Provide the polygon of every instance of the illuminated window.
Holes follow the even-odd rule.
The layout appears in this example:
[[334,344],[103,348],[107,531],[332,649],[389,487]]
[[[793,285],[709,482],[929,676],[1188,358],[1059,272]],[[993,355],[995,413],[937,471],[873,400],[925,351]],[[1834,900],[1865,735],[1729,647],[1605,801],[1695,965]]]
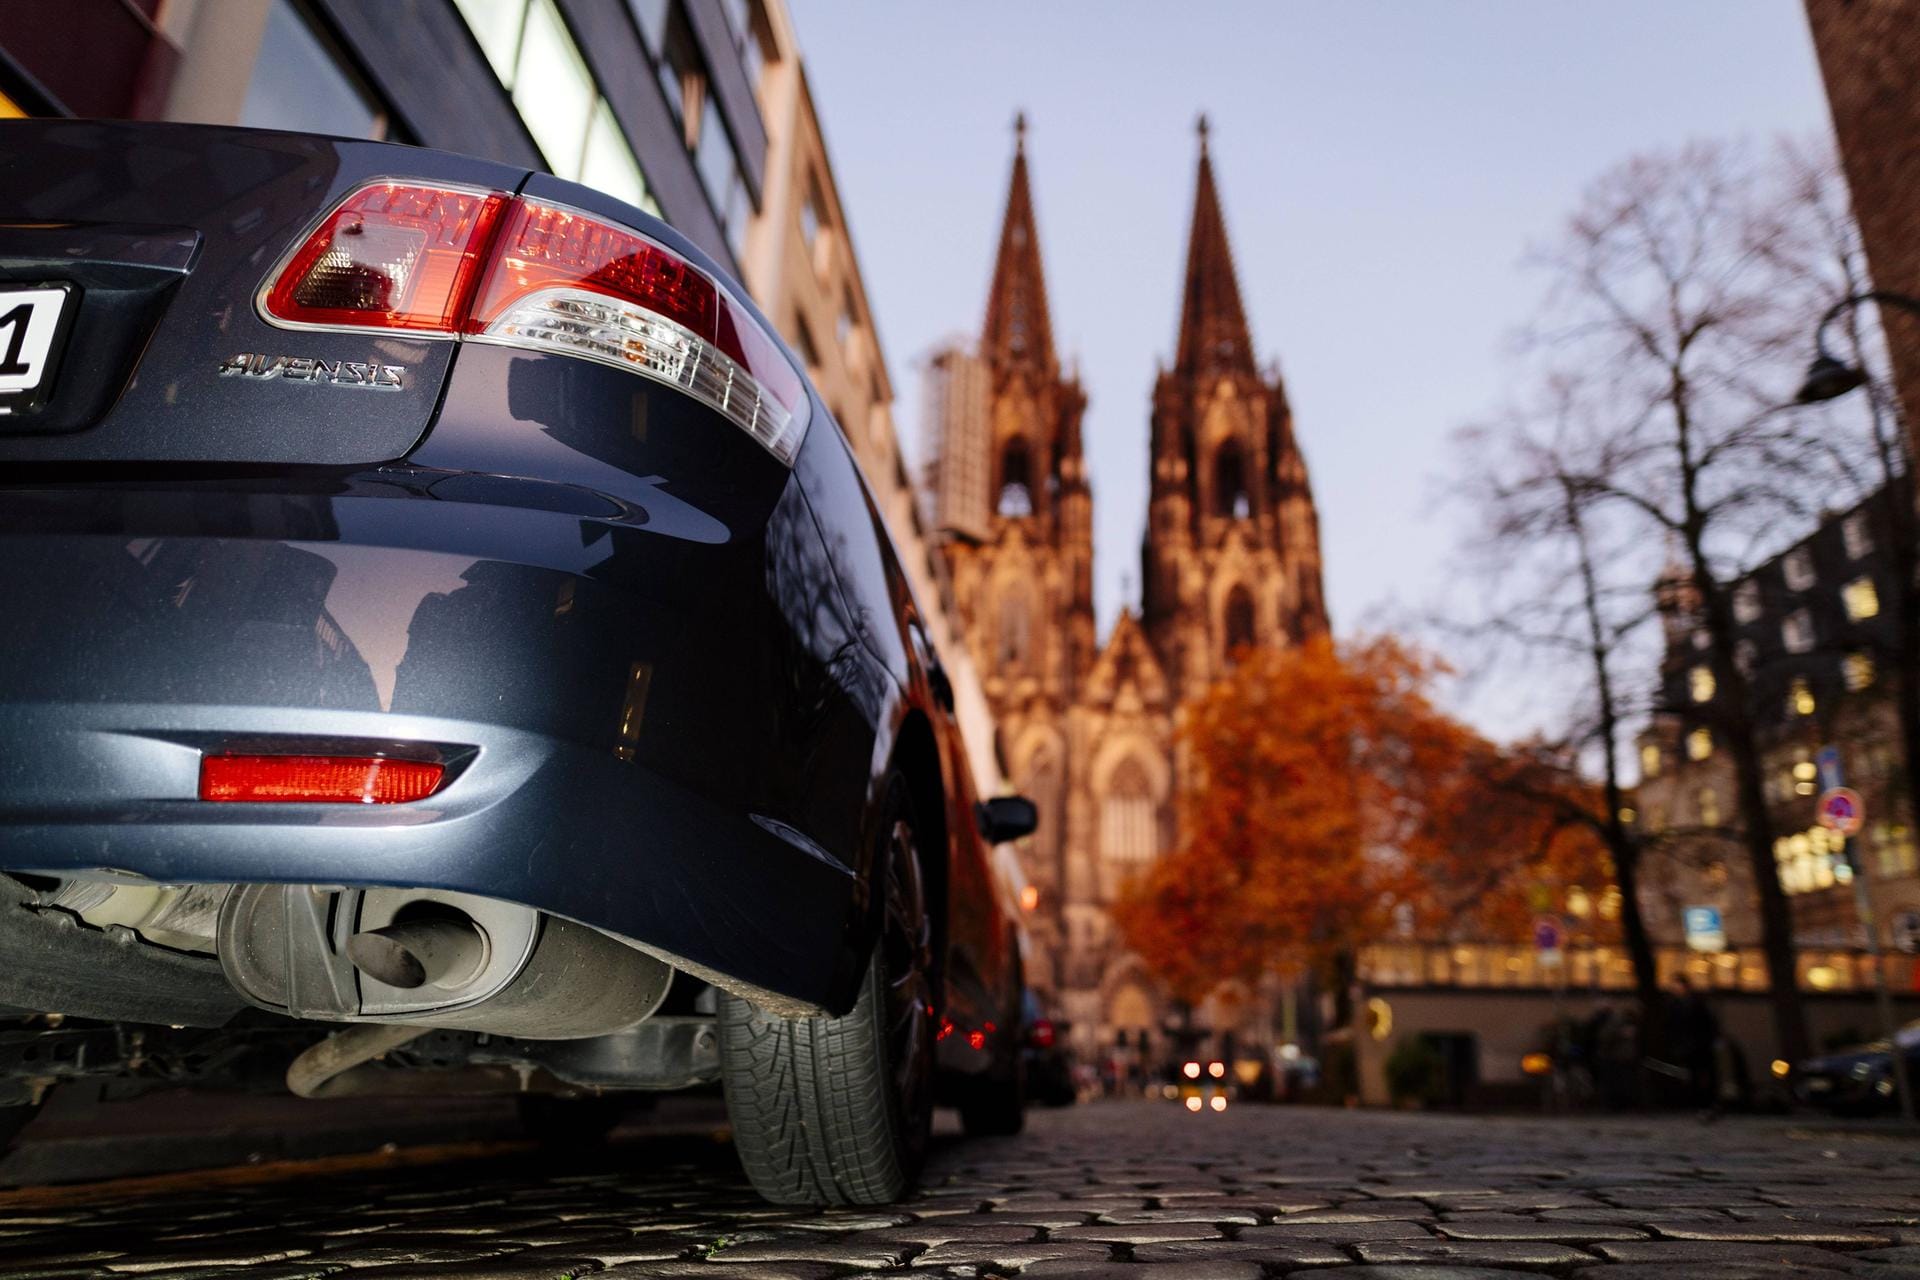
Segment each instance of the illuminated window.
[[1846,656],[1841,666],[1846,689],[1851,692],[1858,692],[1871,686],[1875,678],[1875,664],[1871,655],[1863,652],[1856,652]]
[[1878,616],[1879,604],[1875,583],[1871,577],[1863,575],[1845,584],[1840,592],[1848,617],[1854,621],[1862,621]]
[[1712,670],[1705,666],[1696,666],[1690,669],[1688,679],[1690,698],[1697,703],[1708,702],[1713,698],[1716,686]]
[[1782,640],[1785,647],[1791,653],[1806,653],[1814,647],[1815,635],[1812,620],[1807,610],[1802,609],[1788,616],[1782,623]]
[[1869,832],[1875,853],[1878,874],[1883,877],[1900,877],[1914,875],[1920,868],[1920,861],[1911,829],[1903,824],[1875,823]]
[[1687,735],[1686,742],[1687,755],[1690,760],[1697,761],[1705,760],[1712,754],[1713,744],[1711,732],[1703,727],[1694,730]]
[[1789,589],[1795,591],[1804,591],[1815,585],[1816,573],[1810,548],[1801,547],[1787,554],[1782,561],[1783,576]]
[[1712,788],[1702,788],[1699,793],[1697,799],[1700,824],[1707,827],[1716,827],[1720,825],[1721,817],[1717,794]]
[[1796,677],[1791,681],[1787,701],[1789,714],[1797,716],[1809,716],[1816,710],[1816,700],[1807,681],[1803,678]]
[[1759,585],[1757,581],[1750,579],[1738,584],[1733,595],[1733,608],[1737,621],[1744,624],[1754,621],[1760,616],[1762,609]]
[[1640,750],[1640,760],[1642,776],[1646,778],[1653,778],[1659,775],[1662,764],[1662,753],[1657,745],[1649,743],[1643,745]]
[[551,173],[578,181],[657,214],[640,165],[608,102],[601,95],[579,48],[551,0],[455,0],[459,10],[543,156]]
[[1848,557],[1857,560],[1869,554],[1873,549],[1874,543],[1866,511],[1852,513],[1842,524],[1843,541]]

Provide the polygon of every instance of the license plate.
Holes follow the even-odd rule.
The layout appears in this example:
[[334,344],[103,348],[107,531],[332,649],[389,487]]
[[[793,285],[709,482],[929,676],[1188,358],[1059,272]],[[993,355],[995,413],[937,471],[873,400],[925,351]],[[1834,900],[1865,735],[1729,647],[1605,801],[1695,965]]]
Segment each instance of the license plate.
[[59,284],[25,286],[0,286],[0,416],[30,411],[46,401],[52,391],[61,348],[72,317],[76,295],[70,286]]

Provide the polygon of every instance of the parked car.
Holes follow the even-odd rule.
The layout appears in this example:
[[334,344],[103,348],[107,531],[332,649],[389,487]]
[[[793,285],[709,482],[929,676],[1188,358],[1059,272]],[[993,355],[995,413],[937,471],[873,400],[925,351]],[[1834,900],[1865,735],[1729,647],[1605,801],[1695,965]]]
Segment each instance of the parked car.
[[914,1180],[936,1099],[960,1103],[970,1131],[1018,1128],[1020,992],[1013,926],[993,896],[985,849],[1032,829],[1033,806],[1014,796],[976,804],[938,655],[847,442],[798,361],[727,273],[661,221],[585,186],[480,160],[380,143],[192,126],[26,121],[0,132],[0,869],[0,1004],[20,1015],[0,1039],[0,1096],[16,1123],[52,1084],[80,1078],[207,1080],[270,1068],[306,1096],[434,1087],[446,1072],[569,1098],[722,1080],[742,1162],[764,1196],[786,1203],[885,1202]]
[[1920,1080],[1920,1019],[1896,1029],[1892,1042],[1883,1039],[1804,1060],[1792,1072],[1792,1088],[1798,1101],[1845,1115],[1865,1115],[1898,1108],[1898,1097],[1892,1050],[1897,1046],[1905,1061],[1908,1081]]
[[1031,1101],[1054,1107],[1071,1105],[1077,1101],[1074,1062],[1067,1038],[1072,1024],[1053,1017],[1038,993],[1029,988],[1025,992],[1025,1067],[1027,1096]]

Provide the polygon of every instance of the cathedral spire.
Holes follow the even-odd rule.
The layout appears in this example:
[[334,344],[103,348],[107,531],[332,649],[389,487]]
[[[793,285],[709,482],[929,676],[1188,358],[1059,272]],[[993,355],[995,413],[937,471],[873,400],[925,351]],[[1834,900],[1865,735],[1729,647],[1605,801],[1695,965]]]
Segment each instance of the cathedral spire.
[[1252,343],[1235,276],[1232,255],[1214,181],[1208,145],[1210,126],[1204,113],[1198,120],[1199,153],[1198,172],[1175,365],[1177,373],[1254,372]]
[[990,291],[980,354],[1000,368],[1027,363],[1049,377],[1056,371],[1044,278],[1030,191],[1025,150],[1027,123],[1023,112],[1015,117],[1016,148],[1006,209]]

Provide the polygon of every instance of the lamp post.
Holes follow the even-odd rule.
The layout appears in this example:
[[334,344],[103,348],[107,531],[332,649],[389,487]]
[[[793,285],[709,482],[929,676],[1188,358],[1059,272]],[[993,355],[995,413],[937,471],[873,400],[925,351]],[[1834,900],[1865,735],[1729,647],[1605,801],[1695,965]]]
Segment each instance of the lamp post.
[[[1873,290],[1843,298],[1826,311],[1815,331],[1816,352],[1795,399],[1802,404],[1825,402],[1842,396],[1869,382],[1866,370],[1834,357],[1825,341],[1829,325],[1843,313],[1866,303],[1896,307],[1920,318],[1920,300],[1898,292]],[[1852,876],[1857,916],[1865,930],[1869,956],[1874,968],[1876,1007],[1888,1045],[1902,1116],[1909,1125],[1915,1122],[1915,1098],[1887,989],[1876,919],[1868,887],[1866,868],[1855,841],[1844,840],[1842,845]],[[1904,663],[1914,661],[1910,646],[1914,636],[1909,595],[1913,590],[1910,550],[1904,547],[1894,560],[1898,570]],[[1891,483],[1891,460],[1875,405],[1875,442],[1890,476],[1886,491],[1889,519],[1898,543],[1910,540],[1909,526]],[[1903,677],[1900,695],[1903,699],[1913,696],[1905,684],[1911,675]],[[1906,743],[1909,753],[1914,749],[1911,736]]]
[[1869,302],[1884,306],[1893,306],[1920,317],[1920,300],[1897,292],[1873,290],[1843,298],[1828,309],[1818,324],[1815,334],[1816,353],[1796,397],[1799,403],[1815,403],[1834,399],[1864,385],[1868,379],[1865,371],[1835,357],[1827,347],[1826,336],[1829,327],[1842,313]]

